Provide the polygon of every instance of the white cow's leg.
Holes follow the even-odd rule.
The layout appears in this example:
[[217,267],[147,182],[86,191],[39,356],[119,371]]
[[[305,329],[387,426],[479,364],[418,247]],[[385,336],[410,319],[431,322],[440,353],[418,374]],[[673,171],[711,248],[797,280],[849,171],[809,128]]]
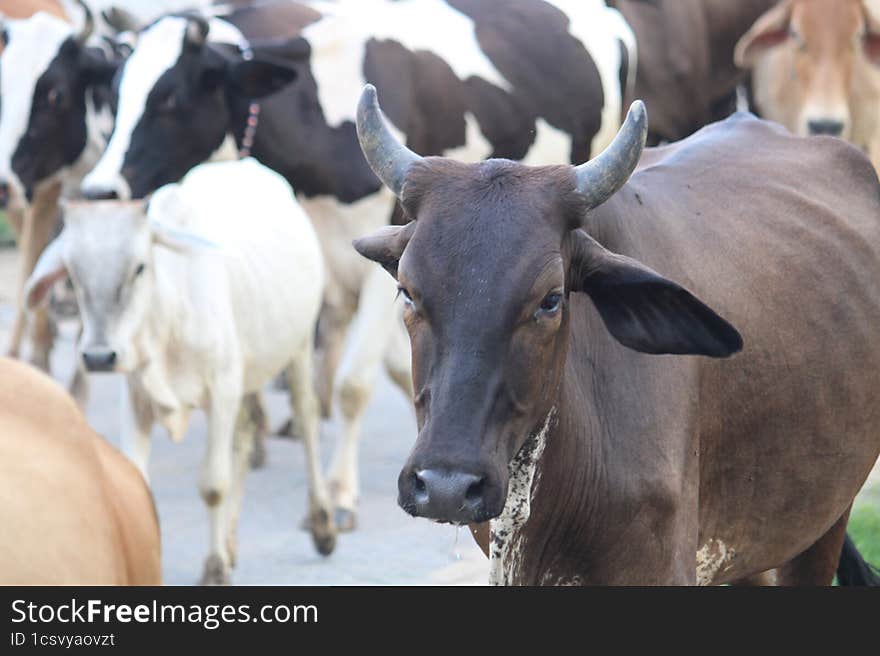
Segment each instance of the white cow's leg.
[[288,369],[291,405],[303,438],[306,455],[307,472],[309,487],[309,524],[316,549],[323,555],[329,555],[335,547],[336,533],[331,503],[326,482],[322,474],[318,432],[319,420],[319,404],[315,393],[312,375],[313,359],[313,351],[310,336],[308,340],[300,346]]
[[265,466],[267,457],[266,443],[268,431],[268,419],[262,394],[258,393],[245,395],[242,406],[248,411],[248,420],[253,436],[252,444],[249,450],[251,455],[250,466],[254,469],[259,469]]
[[256,444],[257,437],[262,427],[260,421],[265,418],[254,411],[253,402],[260,403],[260,395],[247,395],[237,417],[233,444],[232,479],[229,495],[227,525],[227,546],[231,568],[235,567],[237,559],[237,530],[244,490],[244,481],[248,470],[252,463],[251,456]]
[[199,484],[200,493],[208,509],[210,528],[210,551],[205,563],[201,585],[219,585],[228,584],[230,579],[230,556],[227,549],[227,520],[230,514],[229,509],[230,490],[232,478],[233,445],[236,421],[242,405],[240,387],[227,382],[219,387],[212,388],[208,416],[208,432],[207,449]]
[[384,270],[377,266],[372,268],[362,287],[357,312],[350,327],[345,352],[339,369],[336,396],[343,418],[343,434],[335,449],[329,476],[330,491],[335,505],[340,530],[352,530],[356,524],[356,508],[359,494],[358,445],[363,415],[374,391],[382,367],[388,341],[397,321],[396,288],[394,281]]
[[[151,431],[155,418],[151,400],[141,389],[137,382],[129,378],[126,385],[130,407],[123,407],[123,428],[121,444],[123,453],[136,465],[141,472],[145,480],[149,483],[148,469],[151,444]],[[78,373],[81,368],[77,367]]]

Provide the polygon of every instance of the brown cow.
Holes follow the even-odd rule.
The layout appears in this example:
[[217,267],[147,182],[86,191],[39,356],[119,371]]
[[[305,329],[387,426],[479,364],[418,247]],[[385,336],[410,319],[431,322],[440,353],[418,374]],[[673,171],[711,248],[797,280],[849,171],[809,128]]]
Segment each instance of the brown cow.
[[[369,86],[359,107],[358,127],[365,153],[375,172],[398,196],[412,222],[355,242],[357,250],[395,274],[407,306],[405,318],[411,337],[419,438],[399,478],[399,504],[410,514],[453,523],[491,522],[490,577],[497,584],[717,584],[741,580],[777,567],[780,584],[829,584],[835,573],[850,507],[880,451],[880,347],[880,198],[877,175],[862,153],[836,138],[799,139],[773,124],[742,115],[706,128],[679,144],[646,152],[636,172],[648,126],[643,104],[635,104],[615,142],[599,157],[583,166],[529,167],[501,159],[468,165],[441,158],[420,158],[396,141],[380,115],[374,89]],[[708,301],[718,314],[673,279]]]
[[137,468],[93,431],[71,398],[49,377],[18,361],[2,357],[0,364],[0,524],[7,528],[0,538],[0,585],[153,585],[161,583],[159,526],[151,495]]
[[680,140],[709,123],[727,116],[735,109],[737,86],[744,81],[744,74],[733,65],[733,53],[736,42],[762,13],[774,5],[777,0],[609,0],[608,4],[619,9],[635,33],[639,52],[635,90],[635,97],[644,99],[650,112],[649,143]]
[[753,70],[754,103],[764,117],[781,123],[798,135],[827,134],[844,138],[866,151],[875,166],[880,165],[880,6],[866,0],[785,0],[762,16],[736,46],[736,65]]

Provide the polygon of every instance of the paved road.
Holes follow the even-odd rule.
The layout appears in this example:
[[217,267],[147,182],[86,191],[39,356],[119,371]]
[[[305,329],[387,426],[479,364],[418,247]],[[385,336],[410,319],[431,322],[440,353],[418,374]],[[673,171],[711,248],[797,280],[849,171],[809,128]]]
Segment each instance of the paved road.
[[[456,539],[456,529],[410,518],[396,506],[396,480],[416,434],[414,416],[404,397],[384,379],[365,417],[361,466],[363,476],[360,527],[356,532],[339,536],[336,552],[326,560],[314,552],[309,534],[297,528],[307,508],[303,448],[298,441],[270,439],[267,468],[252,472],[247,481],[239,535],[239,564],[232,577],[235,584],[323,585],[452,583],[478,583],[486,580],[487,562],[464,530]],[[150,474],[160,518],[163,541],[163,569],[165,583],[186,585],[198,581],[208,542],[207,514],[195,486],[206,438],[204,416],[197,414],[183,443],[174,444],[159,427],[154,432]],[[119,375],[92,376],[91,396],[87,414],[96,430],[118,445],[123,387]],[[12,293],[15,271],[11,251],[0,251],[0,343],[5,349],[12,315]],[[53,355],[53,374],[65,382],[72,371],[74,347],[73,326],[65,325]],[[282,393],[270,392],[268,398],[273,426],[286,417],[286,399]],[[322,426],[322,449],[326,462],[341,425],[329,421]]]

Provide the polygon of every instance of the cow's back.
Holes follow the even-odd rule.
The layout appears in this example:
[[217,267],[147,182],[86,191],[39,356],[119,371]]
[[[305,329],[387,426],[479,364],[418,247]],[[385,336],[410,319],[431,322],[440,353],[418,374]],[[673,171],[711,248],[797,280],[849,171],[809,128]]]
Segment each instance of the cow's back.
[[137,470],[91,430],[70,397],[48,377],[17,361],[5,359],[0,360],[0,475],[0,521],[7,529],[0,540],[0,581],[5,584],[158,584],[161,580],[160,551],[158,523],[150,492]]
[[[704,130],[680,144],[647,152],[641,168],[614,201],[594,217],[594,234],[610,248],[620,249],[687,287],[734,324],[744,337],[744,352],[727,361],[697,360],[699,386],[681,389],[689,400],[698,400],[699,416],[693,419],[699,433],[701,545],[725,543],[727,551],[749,551],[738,540],[773,525],[772,535],[821,535],[842,514],[865,479],[880,449],[880,352],[877,328],[880,323],[880,188],[872,166],[860,152],[836,139],[797,139],[778,126],[740,115]],[[791,558],[809,545],[766,545],[766,567],[774,567],[781,551]],[[732,559],[723,575],[737,576],[737,559]]]
[[209,339],[204,331],[211,330],[215,344],[222,351],[237,350],[243,358],[246,389],[256,389],[287,364],[293,351],[306,339],[311,337],[320,307],[324,278],[320,244],[308,218],[298,204],[288,183],[278,174],[249,158],[241,161],[204,164],[192,170],[174,190],[170,212],[164,213],[156,202],[151,203],[151,215],[203,236],[215,246],[194,257],[162,252],[162,265],[169,271],[178,271],[188,282],[185,291],[193,302],[189,305],[197,313],[189,319],[195,322],[187,332],[197,350]]

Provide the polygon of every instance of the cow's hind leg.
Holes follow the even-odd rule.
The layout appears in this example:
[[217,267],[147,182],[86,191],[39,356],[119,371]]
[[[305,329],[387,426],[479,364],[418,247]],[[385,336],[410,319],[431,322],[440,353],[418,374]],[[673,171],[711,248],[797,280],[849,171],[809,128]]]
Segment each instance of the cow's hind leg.
[[327,485],[322,473],[319,443],[319,404],[315,393],[312,375],[313,359],[313,350],[310,336],[298,349],[288,369],[288,376],[292,409],[303,437],[303,444],[305,448],[309,493],[309,525],[315,547],[321,555],[328,555],[334,551],[336,540],[336,529]]
[[849,507],[833,526],[817,541],[801,554],[777,569],[777,586],[827,586],[832,584],[839,563],[841,551],[846,533],[846,529],[850,510]]
[[248,420],[253,433],[253,443],[250,452],[250,465],[252,469],[259,469],[265,466],[267,459],[267,449],[266,444],[268,429],[268,419],[261,393],[245,395],[243,404],[249,415]]

